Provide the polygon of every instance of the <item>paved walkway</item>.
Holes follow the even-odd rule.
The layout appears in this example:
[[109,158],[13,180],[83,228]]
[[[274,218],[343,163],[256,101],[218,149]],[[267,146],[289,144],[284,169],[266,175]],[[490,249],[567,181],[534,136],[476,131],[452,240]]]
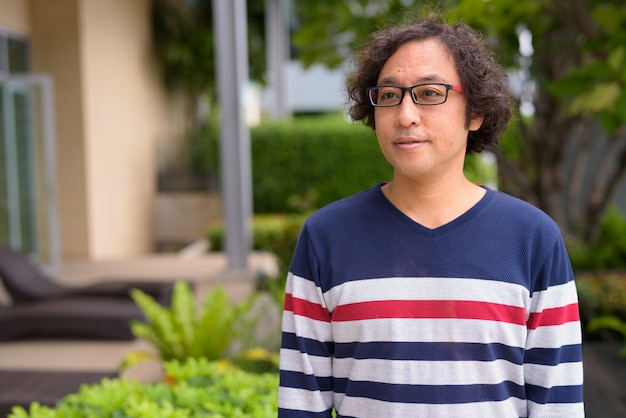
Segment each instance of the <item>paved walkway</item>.
[[622,344],[610,343],[589,342],[583,344],[583,357],[585,372],[584,396],[586,405],[587,418],[626,418],[626,359],[617,357],[617,351]]

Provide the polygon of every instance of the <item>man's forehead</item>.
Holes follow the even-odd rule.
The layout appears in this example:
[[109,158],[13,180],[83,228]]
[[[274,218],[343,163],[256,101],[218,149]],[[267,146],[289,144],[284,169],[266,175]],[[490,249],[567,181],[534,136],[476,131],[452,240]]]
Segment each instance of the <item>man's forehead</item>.
[[455,59],[445,44],[437,38],[427,38],[422,40],[414,40],[403,43],[388,58],[383,65],[378,75],[378,83],[395,83],[402,79],[403,83],[409,82],[413,84],[428,83],[449,83],[454,82],[458,75]]

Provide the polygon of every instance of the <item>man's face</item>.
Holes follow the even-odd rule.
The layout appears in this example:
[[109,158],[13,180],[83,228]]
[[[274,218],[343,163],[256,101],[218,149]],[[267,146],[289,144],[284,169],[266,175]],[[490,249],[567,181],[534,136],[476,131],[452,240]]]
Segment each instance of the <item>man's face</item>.
[[[466,100],[462,93],[455,91],[449,91],[447,101],[443,104],[432,106],[424,106],[415,104],[407,92],[400,105],[393,107],[376,107],[374,112],[376,132],[380,148],[387,159],[394,169],[394,180],[408,180],[412,182],[440,182],[455,176],[463,175],[463,169],[468,131],[479,129],[483,118],[472,119],[466,129]],[[382,68],[376,85],[389,85],[407,87],[423,83],[441,83],[461,86],[461,81],[452,57],[444,45],[434,38],[421,41],[412,41],[403,45],[390,57]]]

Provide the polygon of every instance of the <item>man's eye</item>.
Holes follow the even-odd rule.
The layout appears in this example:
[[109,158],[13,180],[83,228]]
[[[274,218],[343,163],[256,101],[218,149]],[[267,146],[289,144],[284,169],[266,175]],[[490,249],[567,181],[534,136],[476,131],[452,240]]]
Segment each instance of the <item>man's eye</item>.
[[438,97],[442,95],[443,94],[439,91],[435,89],[424,89],[420,94],[420,96],[427,97]]
[[380,94],[380,98],[384,100],[393,99],[398,97],[398,96],[397,92],[388,90],[386,91],[382,91]]

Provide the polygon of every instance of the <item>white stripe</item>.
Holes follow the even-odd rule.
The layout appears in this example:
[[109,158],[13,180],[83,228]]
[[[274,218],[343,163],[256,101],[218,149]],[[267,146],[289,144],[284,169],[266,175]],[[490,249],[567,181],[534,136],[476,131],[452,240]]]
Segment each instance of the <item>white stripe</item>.
[[568,404],[539,404],[529,401],[528,406],[530,412],[530,416],[545,417],[556,417],[579,418],[585,417],[584,407],[584,403]]
[[344,397],[337,407],[339,414],[349,416],[364,418],[397,417],[454,418],[460,417],[467,418],[486,418],[525,417],[527,414],[525,401],[514,398],[499,402],[492,402],[438,405],[434,404],[416,404],[396,403],[381,401],[365,398],[356,398]]
[[308,411],[311,412],[323,412],[330,408],[332,404],[333,396],[333,392],[328,392],[310,391],[302,389],[279,387],[278,394],[278,404],[279,408]]
[[466,300],[495,303],[527,308],[529,307],[529,292],[523,286],[511,283],[488,280],[461,278],[412,278],[396,277],[353,281],[344,283],[333,288],[324,294],[330,311],[334,311],[338,305],[376,300]]
[[392,384],[422,385],[460,385],[483,384],[498,384],[508,380],[520,385],[524,385],[524,367],[502,360],[488,362],[474,361],[438,361],[376,360],[371,359],[361,360],[349,359],[335,359],[333,363],[334,377],[345,378],[355,381],[369,381]]
[[296,333],[299,337],[308,338],[323,342],[328,341],[332,341],[333,337],[331,333],[331,324],[327,322],[315,320],[306,317],[295,315],[289,311],[283,311],[283,323],[282,328],[283,332]]
[[286,286],[286,293],[291,294],[293,297],[306,300],[313,303],[320,305],[325,308],[326,308],[322,294],[321,289],[316,286],[315,282],[290,273],[288,275]]
[[583,385],[583,370],[581,361],[576,363],[562,363],[555,366],[528,364],[525,365],[526,383],[548,388],[556,386]]
[[581,344],[582,340],[581,333],[581,326],[579,322],[571,322],[561,325],[540,327],[534,330],[529,330],[528,332],[527,349],[536,348],[558,348],[565,345]]
[[332,360],[328,357],[323,357],[304,354],[297,350],[285,349],[281,349],[280,354],[281,370],[300,372],[309,375],[315,374],[316,377],[330,377],[332,374]]
[[524,347],[526,340],[526,326],[484,320],[434,319],[374,319],[372,320],[338,322],[332,323],[332,335],[336,343],[352,342],[390,341],[395,342],[453,342],[490,343],[501,343],[509,346]]
[[545,309],[562,307],[576,303],[578,303],[577,293],[574,280],[563,284],[550,287],[545,290],[535,292],[532,297],[532,306],[531,308],[532,312],[540,312]]

